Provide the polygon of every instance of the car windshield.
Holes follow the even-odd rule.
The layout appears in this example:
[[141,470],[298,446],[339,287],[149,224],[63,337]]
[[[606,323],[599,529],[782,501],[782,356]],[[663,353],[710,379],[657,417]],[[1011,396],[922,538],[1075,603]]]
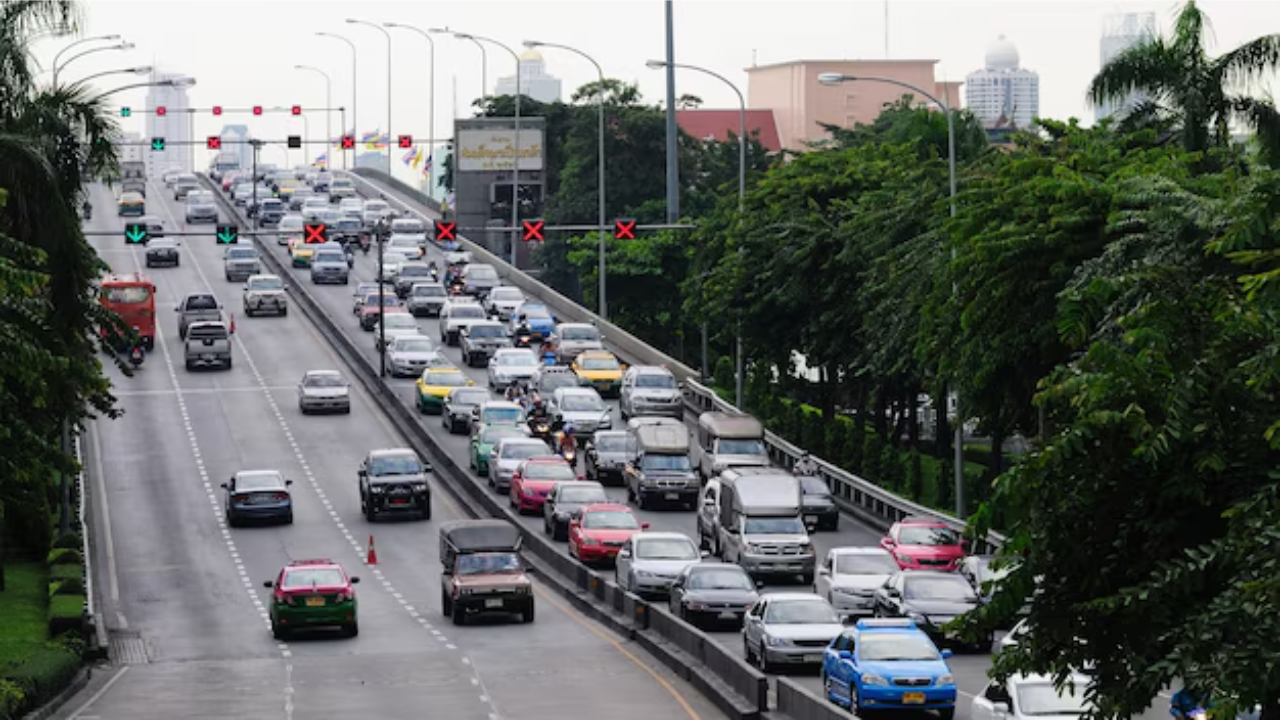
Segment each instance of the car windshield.
[[765,613],[764,620],[765,624],[826,624],[839,622],[835,613],[829,604],[821,599],[811,600],[777,601],[770,603]]
[[960,536],[956,531],[945,527],[915,526],[901,526],[899,530],[897,542],[899,545],[918,546],[955,546],[960,544]]
[[653,373],[638,375],[635,383],[636,387],[655,389],[676,389],[677,385],[675,378],[669,375]]
[[379,284],[373,283],[362,283],[358,285],[354,294],[358,296],[366,296],[371,293],[376,293],[379,287]]
[[480,306],[466,305],[459,305],[453,307],[449,312],[450,318],[459,318],[466,319],[483,318],[486,316],[484,311]]
[[313,265],[330,263],[335,264],[346,264],[346,253],[327,251],[326,252],[316,253],[313,259]]
[[496,270],[492,267],[487,265],[470,265],[465,273],[465,277],[469,280],[497,281],[498,277]]
[[843,554],[837,555],[834,564],[834,572],[838,575],[887,575],[898,571],[897,564],[888,553],[868,553],[866,554]]
[[573,394],[565,394],[561,399],[560,406],[562,410],[574,412],[596,412],[603,411],[605,407],[603,400],[597,395],[582,393],[577,393]]
[[599,341],[599,332],[594,328],[568,327],[562,329],[560,336],[562,340],[573,341]]
[[281,585],[284,590],[297,589],[304,589],[316,586],[326,587],[345,586],[346,580],[342,572],[335,568],[309,568],[288,570],[285,574]]
[[830,496],[830,490],[822,479],[811,476],[802,476],[798,478],[803,494],[809,495]]
[[[387,306],[394,306],[398,305],[398,298],[392,293],[387,293],[383,295],[383,304]],[[370,293],[365,297],[364,304],[371,306],[377,306],[379,303],[379,293]]]
[[337,230],[344,231],[359,231],[362,227],[361,220],[344,217],[338,220],[335,224]]
[[416,456],[407,454],[393,455],[379,456],[372,458],[369,464],[369,471],[372,476],[405,475],[414,475],[422,473],[422,465]]
[[576,376],[565,373],[548,373],[541,376],[539,384],[543,391],[551,391],[563,387],[577,387],[579,383]]
[[506,337],[507,333],[504,327],[497,325],[473,325],[469,331],[470,336],[474,338],[499,338]]
[[805,534],[804,526],[799,517],[746,517],[743,524],[743,532],[750,535],[759,534]]
[[500,456],[505,459],[526,459],[532,457],[536,457],[548,454],[548,449],[545,443],[538,442],[538,444],[530,443],[516,443],[504,444]]
[[1088,709],[1084,694],[1084,687],[1067,684],[1060,693],[1051,682],[1025,682],[1015,682],[1017,708],[1020,715],[1027,717],[1063,715],[1079,717],[1084,715]]
[[425,338],[420,338],[404,339],[396,341],[393,347],[394,351],[401,352],[429,352],[434,349],[430,340]]
[[412,316],[404,314],[387,314],[383,321],[387,329],[416,329],[416,322]]
[[518,557],[513,553],[480,553],[482,554],[462,555],[457,558],[455,570],[456,575],[470,575],[517,572],[521,569]]
[[631,511],[617,510],[586,512],[582,520],[582,527],[589,529],[639,529],[639,525]]
[[422,277],[429,277],[431,273],[430,268],[424,265],[410,265],[408,264],[401,268],[401,275],[403,278]]
[[492,446],[506,438],[522,438],[527,436],[523,431],[516,428],[499,426],[497,427],[488,427],[481,435],[480,440],[481,444]]
[[466,385],[467,379],[465,375],[459,371],[453,372],[432,372],[425,375],[424,380],[425,384],[439,386],[459,386]]
[[686,455],[659,455],[647,454],[642,457],[640,465],[643,470],[652,471],[688,471],[692,469],[689,459]]
[[497,364],[501,366],[522,367],[533,367],[537,365],[537,361],[533,356],[525,353],[514,353],[512,354],[504,354],[497,357]]
[[249,290],[279,290],[283,289],[283,282],[278,278],[261,278],[249,281]]
[[627,448],[627,440],[625,436],[621,435],[597,435],[594,440],[594,444],[598,452],[611,453],[625,452]]
[[764,448],[764,441],[747,438],[721,438],[716,444],[716,452],[722,455],[768,455]]
[[459,390],[454,392],[451,396],[451,402],[455,405],[464,405],[475,406],[480,404],[489,400],[489,394],[487,390],[479,389],[472,389],[470,390]]
[[446,292],[442,285],[424,285],[420,284],[414,286],[412,290],[413,295],[419,297],[446,297]]
[[426,232],[425,226],[421,223],[415,220],[394,220],[391,225],[391,229],[393,233],[408,234],[422,234]]
[[231,259],[256,259],[258,255],[257,251],[251,248],[243,248],[241,249],[232,249],[228,251],[227,257]]
[[750,578],[745,571],[739,569],[719,568],[712,569],[700,569],[693,572],[689,575],[686,585],[690,589],[713,590],[754,590],[754,585]]
[[197,296],[191,296],[187,298],[185,307],[187,311],[210,310],[214,310],[218,308],[217,300],[212,295],[201,295]]
[[589,357],[581,359],[581,367],[586,370],[619,370],[620,366],[616,359],[609,357]]
[[526,478],[538,480],[572,481],[577,479],[573,469],[563,462],[538,462],[528,464],[523,474]]
[[283,208],[283,203],[277,199],[265,199],[261,204],[264,211],[281,211]]
[[906,598],[912,600],[936,600],[966,602],[973,602],[976,598],[973,589],[962,577],[950,575],[942,575],[934,577],[908,576],[905,591]]
[[635,544],[635,556],[640,559],[659,560],[696,560],[700,558],[700,553],[698,549],[691,541],[681,538],[654,538],[640,541]]
[[303,229],[305,224],[304,220],[299,217],[287,217],[281,220],[277,230],[284,231],[299,231]]
[[585,504],[609,502],[603,488],[604,487],[581,486],[571,486],[567,487],[563,487],[558,498],[560,503],[570,503]]
[[495,288],[490,294],[490,299],[495,301],[514,302],[522,301],[524,298],[522,291],[516,288],[504,288]]
[[277,473],[244,473],[236,477],[234,486],[236,491],[280,490],[285,487],[283,480]]
[[550,313],[545,306],[536,305],[532,306],[526,304],[520,307],[518,314],[525,316],[528,320],[543,319],[550,319]]
[[522,412],[519,408],[511,408],[499,407],[486,409],[483,414],[483,422],[490,423],[502,423],[506,424],[517,423],[520,421]]
[[335,373],[320,373],[307,375],[304,383],[307,387],[326,388],[344,387],[345,383],[341,376]]
[[863,634],[858,641],[857,651],[862,661],[923,661],[938,660],[940,656],[934,644],[926,637],[921,635],[895,632],[896,633]]
[[389,208],[389,204],[383,201],[377,200],[366,200],[363,205],[364,212],[381,212],[386,210]]

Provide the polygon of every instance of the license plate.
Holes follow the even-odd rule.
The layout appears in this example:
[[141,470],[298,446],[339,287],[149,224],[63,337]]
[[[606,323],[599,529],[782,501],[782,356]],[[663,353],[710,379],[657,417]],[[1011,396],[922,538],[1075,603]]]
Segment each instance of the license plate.
[[667,500],[676,500],[680,497],[678,493],[665,493],[664,498]]
[[493,599],[485,599],[485,608],[500,608],[504,606],[504,601],[500,598]]
[[811,515],[804,515],[804,522],[807,524],[816,524],[818,519],[817,516]]
[[905,704],[925,704],[925,693],[921,692],[909,692],[903,693],[902,702]]
[[390,502],[394,505],[404,505],[409,503],[409,500],[405,498],[393,498]]
[[305,602],[306,606],[311,607],[321,607],[325,605],[325,601],[323,597],[308,597]]
[[215,355],[211,354],[204,354],[203,356],[202,354],[202,359],[207,361],[211,361],[215,359]]
[[803,659],[805,663],[818,663],[822,662],[823,656],[821,655],[804,655]]
[[738,614],[734,612],[730,611],[724,611],[719,614],[718,618],[726,620],[735,620],[738,618]]

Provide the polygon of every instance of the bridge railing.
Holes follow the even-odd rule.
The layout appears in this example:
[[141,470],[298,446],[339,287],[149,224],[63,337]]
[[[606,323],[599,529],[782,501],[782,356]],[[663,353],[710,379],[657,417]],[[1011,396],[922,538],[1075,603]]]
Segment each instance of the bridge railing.
[[[633,364],[666,366],[683,384],[686,407],[696,414],[713,411],[742,414],[739,410],[702,383],[698,371],[653,348],[640,339],[602,318],[529,275],[513,267],[502,258],[464,237],[459,237],[459,244],[479,261],[494,266],[507,283],[542,299],[562,322],[588,322],[596,325],[609,345],[626,361]],[[821,476],[845,511],[873,527],[885,529],[906,516],[927,517],[959,530],[964,529],[964,522],[949,514],[932,509],[898,496],[871,482],[819,458],[815,458]],[[354,171],[357,181],[376,193],[383,191],[377,182],[415,203],[428,208],[432,217],[439,213],[439,204],[419,191],[377,170],[362,168]],[[790,468],[803,455],[803,450],[772,432],[766,432],[766,442],[771,459],[781,467]],[[990,552],[1002,545],[1005,538],[997,533],[991,533],[972,547],[973,552]],[[387,200],[415,213],[421,213],[421,209],[393,195],[387,195]]]

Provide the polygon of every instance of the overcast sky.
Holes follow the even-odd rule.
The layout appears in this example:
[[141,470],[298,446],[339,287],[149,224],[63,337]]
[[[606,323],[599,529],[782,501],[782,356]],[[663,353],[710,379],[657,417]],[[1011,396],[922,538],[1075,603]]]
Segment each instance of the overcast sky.
[[[325,83],[318,74],[294,70],[297,64],[312,65],[330,73],[335,105],[351,105],[352,52],[340,41],[314,36],[319,30],[344,35],[358,47],[358,102],[361,132],[386,127],[387,69],[386,40],[375,28],[345,24],[345,18],[449,29],[490,37],[521,52],[526,38],[571,45],[597,59],[608,76],[638,83],[646,100],[660,103],[665,92],[663,71],[646,69],[645,60],[665,57],[663,0],[456,0],[452,2],[273,0],[84,0],[87,15],[83,36],[118,34],[137,45],[135,50],[96,52],[79,59],[62,72],[64,80],[129,66],[150,65],[196,77],[197,85],[189,91],[193,106],[325,105]],[[746,89],[745,67],[801,59],[881,59],[885,56],[886,8],[890,57],[938,59],[938,79],[959,80],[983,64],[985,45],[1002,33],[1018,46],[1024,67],[1040,73],[1042,116],[1093,118],[1084,100],[1084,88],[1098,67],[1101,26],[1109,13],[1154,11],[1163,29],[1170,27],[1178,2],[1027,0],[984,2],[960,0],[686,0],[675,0],[675,60],[715,70]],[[393,29],[393,132],[426,137],[430,70],[427,41],[412,32]],[[454,112],[454,83],[459,113],[466,115],[481,86],[480,52],[474,44],[436,34],[436,135],[444,137]],[[1221,52],[1262,34],[1280,32],[1280,2],[1273,0],[1205,0],[1200,3],[1212,20],[1214,50]],[[563,79],[565,95],[596,76],[588,62],[565,51],[544,50],[548,72]],[[697,73],[679,73],[676,91],[703,97],[706,107],[736,107],[731,90]],[[502,49],[488,50],[489,84],[513,71],[515,61]],[[36,54],[46,68],[66,39],[40,41]],[[225,120],[198,114],[195,136],[217,133]],[[257,133],[284,133],[286,119],[262,118],[252,124]],[[120,105],[144,106],[145,90],[116,94]],[[133,81],[122,75],[95,80],[103,90]],[[141,132],[142,119],[123,120],[125,131]],[[311,117],[311,133],[323,133],[324,117]],[[1280,90],[1273,77],[1261,91]]]

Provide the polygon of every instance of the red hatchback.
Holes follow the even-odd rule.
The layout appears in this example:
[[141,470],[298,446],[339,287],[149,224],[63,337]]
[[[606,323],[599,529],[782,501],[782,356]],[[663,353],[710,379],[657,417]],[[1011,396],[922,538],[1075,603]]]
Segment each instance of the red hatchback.
[[603,503],[585,506],[580,514],[570,520],[568,535],[569,553],[586,564],[614,561],[621,547],[635,534],[650,527],[648,523],[639,523],[628,506],[610,503]]
[[919,517],[906,517],[891,527],[887,536],[881,540],[880,546],[891,553],[902,570],[918,570],[955,571],[960,561],[967,553],[967,543],[957,531],[938,521]]
[[556,483],[560,482],[581,480],[582,476],[577,474],[561,457],[539,457],[526,459],[514,471],[510,482],[509,495],[510,505],[521,513],[541,513],[547,498]]

